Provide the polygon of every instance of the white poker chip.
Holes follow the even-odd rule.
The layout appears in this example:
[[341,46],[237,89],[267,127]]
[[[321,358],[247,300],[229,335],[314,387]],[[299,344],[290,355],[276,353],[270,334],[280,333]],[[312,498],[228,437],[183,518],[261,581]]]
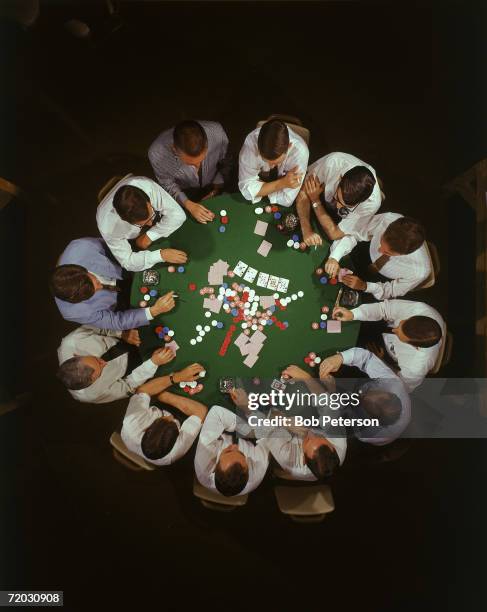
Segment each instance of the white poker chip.
[[298,242],[294,242],[293,247],[294,245],[294,249],[296,249],[296,250],[300,248],[300,243]]
[[211,323],[213,327],[216,327],[217,326],[217,322],[216,320],[212,320]]
[[213,315],[212,314],[210,311],[206,311],[205,313],[205,317],[208,318],[209,318]]
[[220,216],[223,217],[227,216],[227,211],[223,209],[220,212]]
[[288,299],[284,297],[279,300],[281,304],[281,305],[286,306],[288,302]]
[[242,329],[247,329],[248,325],[248,324],[244,322],[244,323],[241,324]]
[[275,299],[279,299],[280,295],[280,294],[276,292],[276,293],[273,294],[273,296]]
[[256,207],[254,210],[255,214],[259,215],[263,213],[264,211],[265,210],[261,207]]
[[186,383],[182,381],[182,382],[179,383],[180,388],[185,388],[183,387],[187,384]]
[[294,245],[294,241],[290,239],[291,240],[288,240],[286,244],[287,244],[288,247],[293,247]]
[[151,297],[149,294],[145,294],[143,299],[146,301],[150,301]]
[[298,299],[296,298],[298,297],[297,294],[292,294],[291,298],[293,301]]
[[226,290],[225,289],[224,287],[220,287],[219,290],[219,294],[220,294],[224,295]]
[[206,332],[207,332],[211,331],[211,327],[209,325],[205,325],[204,330]]
[[195,331],[200,331],[202,330],[202,326],[200,325],[196,325],[195,329],[197,330]]
[[218,300],[223,301],[224,298],[222,294],[219,294],[217,297]]
[[250,308],[250,302],[245,302],[244,304],[244,308]]
[[199,335],[196,339],[197,342],[202,342],[202,337],[200,336]]
[[248,293],[250,292],[250,288],[247,286],[245,286],[243,290],[243,291]]
[[206,372],[207,371],[203,370],[199,373],[199,377],[202,378],[205,376],[206,376]]
[[259,328],[258,327],[256,324],[253,324],[251,327],[252,330],[255,331]]
[[317,356],[314,360],[314,363],[317,364],[321,363],[321,361],[322,361],[320,357]]
[[175,334],[174,330],[169,330],[167,333],[168,336],[173,337]]
[[232,290],[229,288],[228,287],[225,291],[225,295],[228,297],[230,297],[232,294]]
[[203,330],[202,330],[198,332],[201,337],[205,336],[206,332]]
[[190,340],[190,344],[192,345],[196,345],[196,341],[194,338]]
[[298,294],[297,294],[299,298],[302,298],[304,296],[304,292],[302,291],[298,291]]
[[250,314],[250,309],[246,308],[245,310],[244,308],[244,315],[247,316]]
[[321,320],[325,321],[326,319],[327,321],[328,315],[326,314],[322,314],[321,316]]
[[197,385],[198,384],[197,381],[190,381],[192,382],[188,382],[188,386],[191,388],[195,388]]

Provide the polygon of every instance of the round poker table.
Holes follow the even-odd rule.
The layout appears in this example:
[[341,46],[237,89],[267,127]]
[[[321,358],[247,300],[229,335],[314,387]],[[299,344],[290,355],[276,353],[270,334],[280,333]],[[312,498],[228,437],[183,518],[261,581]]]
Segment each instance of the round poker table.
[[[311,247],[304,251],[287,246],[290,236],[279,231],[273,213],[256,214],[254,209],[266,207],[264,202],[253,206],[239,194],[224,195],[205,201],[204,205],[216,214],[213,223],[201,224],[189,216],[184,224],[168,238],[155,241],[149,250],[171,247],[185,251],[189,257],[183,273],[167,271],[170,264],[162,263],[153,268],[160,272],[159,285],[147,286],[157,291],[158,297],[173,289],[179,296],[174,309],[154,319],[149,326],[139,328],[142,358],[147,359],[155,349],[167,343],[155,333],[155,328],[162,325],[174,331],[172,339],[179,345],[175,360],[159,368],[157,376],[179,370],[195,361],[204,366],[207,374],[201,381],[204,387],[194,398],[209,405],[223,402],[219,381],[222,377],[240,378],[246,382],[258,378],[262,381],[278,378],[285,367],[293,363],[317,376],[319,366],[310,367],[303,361],[311,351],[322,358],[356,345],[360,322],[342,322],[342,332],[329,334],[326,329],[312,329],[312,323],[321,321],[321,307],[327,304],[331,312],[341,285],[323,284],[315,271],[327,257],[329,246],[325,241],[321,247]],[[211,295],[201,295],[199,290],[209,286],[208,277],[209,267],[220,259],[229,264],[229,270],[233,270],[239,260],[262,272],[289,279],[288,291],[279,295],[288,298],[302,290],[303,297],[292,301],[284,308],[277,307],[273,314],[283,325],[266,325],[262,332],[267,336],[256,362],[251,368],[244,364],[245,358],[234,342],[242,332],[242,321],[234,322],[234,316],[222,310],[207,319],[202,301]],[[273,295],[275,291],[257,286],[258,274],[251,284],[236,275],[232,278],[227,276],[222,280],[231,288],[234,282],[253,289],[258,296]],[[143,272],[134,273],[131,294],[131,305],[138,308],[142,298]],[[189,341],[197,337],[196,325],[210,326],[211,330],[195,346]],[[254,234],[257,220],[269,223],[265,236]],[[263,239],[273,245],[267,256],[260,255],[257,251]],[[221,356],[220,349],[233,324],[235,328],[225,354]],[[224,232],[220,232],[220,210],[226,210],[228,219]],[[213,319],[224,324],[222,329],[212,326]],[[279,212],[284,215],[289,209],[279,208]],[[196,290],[189,290],[190,283],[196,284]],[[213,285],[217,297],[220,286]],[[173,391],[185,393],[182,389],[174,387]],[[157,297],[153,297],[147,305],[152,305]]]

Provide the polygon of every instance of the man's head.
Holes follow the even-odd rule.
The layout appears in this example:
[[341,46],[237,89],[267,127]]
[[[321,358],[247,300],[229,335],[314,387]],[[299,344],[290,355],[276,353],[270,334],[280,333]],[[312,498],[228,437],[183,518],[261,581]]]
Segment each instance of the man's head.
[[323,480],[332,476],[340,464],[339,458],[333,445],[326,439],[322,437],[308,433],[303,441],[303,451],[306,464],[317,480]]
[[130,185],[124,185],[115,192],[113,199],[113,205],[121,219],[131,224],[141,226],[151,226],[153,217],[155,213],[148,196],[144,191],[137,187]]
[[232,444],[225,448],[221,453],[215,469],[215,485],[217,490],[224,496],[235,496],[242,492],[248,481],[248,466],[246,458],[239,448],[237,444]]
[[57,266],[51,274],[49,283],[52,294],[59,299],[65,301],[72,303],[79,303],[92,297],[97,290],[102,288],[102,284],[95,276],[82,266],[69,264]]
[[173,144],[175,152],[184,164],[197,166],[203,161],[207,154],[208,150],[208,143],[207,136],[202,126],[197,122],[193,120],[187,120],[179,123],[174,127],[173,134]]
[[377,418],[381,427],[386,427],[395,423],[400,417],[402,409],[402,405],[399,397],[393,393],[377,389],[370,389],[363,394],[360,402],[360,406],[370,418]]
[[397,336],[400,341],[407,343],[415,347],[428,348],[436,345],[442,339],[442,332],[441,327],[437,321],[430,317],[418,315],[401,321],[397,327],[391,330]]
[[271,167],[278,166],[284,159],[288,149],[290,147],[289,132],[287,125],[283,122],[278,120],[272,120],[263,124],[259,131],[258,140],[258,149],[261,156]]
[[145,457],[152,460],[160,459],[168,454],[174,446],[179,434],[179,430],[177,424],[172,416],[164,416],[155,420],[145,431],[141,441],[141,448]]
[[335,198],[339,207],[343,206],[352,208],[369,198],[374,188],[376,181],[371,171],[364,166],[355,166],[345,173],[342,177],[339,184]]
[[386,229],[381,238],[380,243],[379,252],[385,255],[394,256],[405,255],[412,253],[422,246],[425,240],[425,232],[423,226],[415,220],[409,217],[400,217],[391,223]]
[[57,376],[68,390],[79,390],[87,388],[99,378],[103,369],[106,365],[105,361],[94,356],[75,356],[62,363],[57,372]]

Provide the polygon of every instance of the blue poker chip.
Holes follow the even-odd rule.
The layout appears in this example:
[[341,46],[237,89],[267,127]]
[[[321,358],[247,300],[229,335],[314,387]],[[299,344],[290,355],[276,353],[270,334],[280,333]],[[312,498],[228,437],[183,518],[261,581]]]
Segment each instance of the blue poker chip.
[[325,321],[321,321],[320,324],[319,323],[321,329],[325,329],[326,327],[326,323]]
[[327,284],[328,282],[328,278],[326,276],[322,276],[320,279],[320,283],[323,284]]
[[293,242],[300,242],[299,236],[297,234],[293,234],[292,238]]
[[273,323],[274,322],[270,319],[267,320],[267,325],[272,325]]
[[276,308],[276,306],[274,305],[272,305],[267,309],[273,313],[275,312]]
[[166,326],[164,326],[162,331],[163,331],[164,334],[167,334],[170,328]]
[[184,266],[179,266],[177,269],[178,273],[183,273],[185,270]]
[[164,338],[164,334],[165,333],[162,332],[158,333],[158,335],[159,339],[163,339]]
[[275,212],[274,214],[274,218],[277,220],[281,218],[281,216],[282,216],[280,212]]
[[238,310],[235,308],[231,310],[231,314],[234,316],[237,316],[238,314]]
[[217,321],[217,327],[218,329],[222,329],[224,327],[223,323],[219,321],[218,323]]
[[219,232],[222,233],[223,233],[227,230],[226,229],[225,225],[221,225],[219,228]]
[[149,294],[152,298],[153,297],[157,296],[157,291],[153,289],[153,291],[152,289],[149,293]]
[[226,289],[228,288],[228,283],[224,282],[221,286]]
[[290,325],[289,324],[288,321],[284,321],[283,324],[286,328]]

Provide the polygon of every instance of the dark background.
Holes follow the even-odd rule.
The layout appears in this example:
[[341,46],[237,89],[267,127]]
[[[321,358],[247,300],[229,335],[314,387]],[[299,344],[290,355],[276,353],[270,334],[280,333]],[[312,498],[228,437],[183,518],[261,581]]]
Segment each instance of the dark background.
[[[444,376],[473,376],[475,217],[462,200],[445,198],[441,186],[485,156],[485,7],[483,3],[375,2],[121,2],[116,16],[110,18],[103,2],[43,2],[35,25],[25,29],[11,19],[1,19],[1,127],[0,176],[21,186],[25,196],[1,212],[2,328],[2,401],[27,390],[33,397],[24,407],[1,417],[2,475],[0,521],[0,587],[4,589],[64,589],[67,610],[92,610],[94,597],[112,609],[186,609],[191,606],[311,610],[320,607],[374,611],[484,609],[486,601],[485,450],[484,441],[417,440],[400,460],[372,468],[345,464],[332,486],[337,510],[319,526],[296,526],[279,514],[269,481],[251,495],[247,507],[228,515],[203,511],[191,494],[192,456],[169,469],[150,474],[129,473],[112,459],[108,438],[120,425],[127,402],[98,406],[76,404],[55,380],[57,345],[73,326],[62,320],[47,290],[47,276],[68,241],[96,233],[97,190],[113,175],[130,171],[152,175],[145,153],[158,132],[184,118],[214,119],[223,123],[236,154],[254,124],[274,111],[297,115],[311,131],[310,162],[333,150],[349,151],[373,165],[383,180],[387,198],[382,208],[420,217],[441,255],[441,274],[435,287],[416,296],[441,310],[455,339],[453,358]],[[89,24],[90,38],[78,40],[64,26],[73,17]]]

